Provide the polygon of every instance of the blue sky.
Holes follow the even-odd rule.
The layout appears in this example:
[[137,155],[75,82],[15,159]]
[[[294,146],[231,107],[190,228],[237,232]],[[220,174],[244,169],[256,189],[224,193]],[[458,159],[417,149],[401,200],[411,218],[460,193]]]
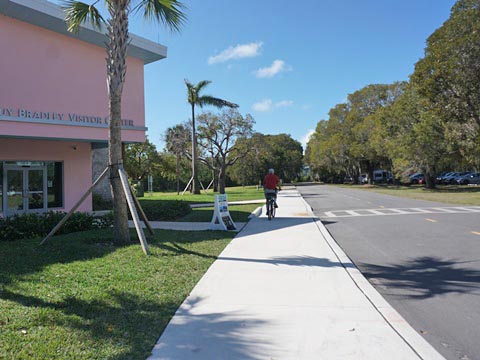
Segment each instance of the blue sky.
[[145,23],[136,18],[131,21],[131,32],[168,46],[168,58],[145,67],[146,118],[149,139],[161,149],[163,145],[161,138],[167,128],[190,119],[190,108],[186,100],[184,77],[195,83],[202,80],[212,80],[205,93],[237,103],[242,114],[250,113],[256,121],[255,130],[267,134],[287,133],[301,142],[320,120],[326,118],[330,108],[346,100],[347,95],[369,84],[407,80],[414,68],[414,64],[423,54],[427,37],[447,19],[455,0],[306,0],[302,1],[272,0],[201,0],[183,0],[187,7],[188,21],[180,34],[171,34],[161,27]]

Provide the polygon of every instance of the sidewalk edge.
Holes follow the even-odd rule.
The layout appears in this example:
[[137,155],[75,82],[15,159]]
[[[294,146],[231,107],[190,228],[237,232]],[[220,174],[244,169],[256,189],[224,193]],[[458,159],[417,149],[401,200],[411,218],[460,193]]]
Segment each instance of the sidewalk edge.
[[310,206],[301,195],[308,212],[312,217],[324,239],[330,247],[353,281],[360,290],[381,315],[385,320],[420,358],[426,360],[445,360],[445,358],[425,339],[419,334],[413,328],[385,299],[368,281],[333,238],[319,218],[315,216]]

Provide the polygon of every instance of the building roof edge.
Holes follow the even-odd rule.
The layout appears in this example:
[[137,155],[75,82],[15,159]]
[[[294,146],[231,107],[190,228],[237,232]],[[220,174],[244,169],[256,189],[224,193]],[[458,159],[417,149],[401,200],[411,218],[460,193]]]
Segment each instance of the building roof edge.
[[[45,0],[0,0],[0,13],[13,18],[65,35],[76,38],[81,40],[101,47],[105,47],[106,37],[104,27],[100,31],[94,28],[91,24],[87,23],[82,24],[78,33],[75,34],[68,31],[64,18],[64,13],[61,7],[55,4]],[[162,45],[130,33],[130,42],[128,50],[128,55],[142,60],[146,64],[165,58],[167,55],[167,48]]]

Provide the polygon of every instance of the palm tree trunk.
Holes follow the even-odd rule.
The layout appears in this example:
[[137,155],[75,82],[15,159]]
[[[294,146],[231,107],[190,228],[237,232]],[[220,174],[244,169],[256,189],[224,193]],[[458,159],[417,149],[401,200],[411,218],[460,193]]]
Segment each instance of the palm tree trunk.
[[193,177],[192,186],[192,193],[195,194],[200,194],[200,190],[198,184],[197,163],[197,152],[196,133],[195,114],[194,109],[195,105],[193,103],[192,105],[192,179]]
[[126,70],[126,53],[128,41],[128,16],[127,12],[129,0],[119,0],[111,2],[109,9],[111,16],[108,26],[107,64],[110,120],[109,127],[109,156],[110,178],[113,200],[114,225],[113,223],[114,242],[117,244],[122,244],[130,241],[130,235],[128,225],[128,218],[126,198],[125,194],[123,190],[118,170],[123,167],[121,131],[121,102]]

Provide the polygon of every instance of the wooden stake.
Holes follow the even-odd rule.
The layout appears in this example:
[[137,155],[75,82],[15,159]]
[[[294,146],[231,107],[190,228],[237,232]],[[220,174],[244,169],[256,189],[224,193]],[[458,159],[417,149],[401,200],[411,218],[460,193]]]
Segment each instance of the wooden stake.
[[191,177],[187,185],[182,193],[182,197],[184,195],[189,186],[193,180],[193,177]]
[[39,245],[42,245],[61,228],[64,224],[71,216],[75,211],[83,202],[93,190],[96,185],[100,182],[107,173],[109,169],[108,166],[100,175],[91,186],[87,191],[81,198],[71,209],[61,220],[50,232],[42,241]]
[[153,237],[154,233],[153,228],[148,220],[146,215],[144,212],[142,207],[133,190],[131,186],[130,187],[130,191],[131,193],[137,209],[139,211],[140,215],[140,216],[145,224],[151,236],[152,235]]
[[134,201],[132,195],[130,191],[130,187],[127,176],[122,166],[120,166],[118,171],[120,176],[121,181],[127,200],[127,201],[134,224],[144,253],[148,256],[149,252],[148,245],[146,240],[145,235],[141,226],[138,214],[136,210]]

